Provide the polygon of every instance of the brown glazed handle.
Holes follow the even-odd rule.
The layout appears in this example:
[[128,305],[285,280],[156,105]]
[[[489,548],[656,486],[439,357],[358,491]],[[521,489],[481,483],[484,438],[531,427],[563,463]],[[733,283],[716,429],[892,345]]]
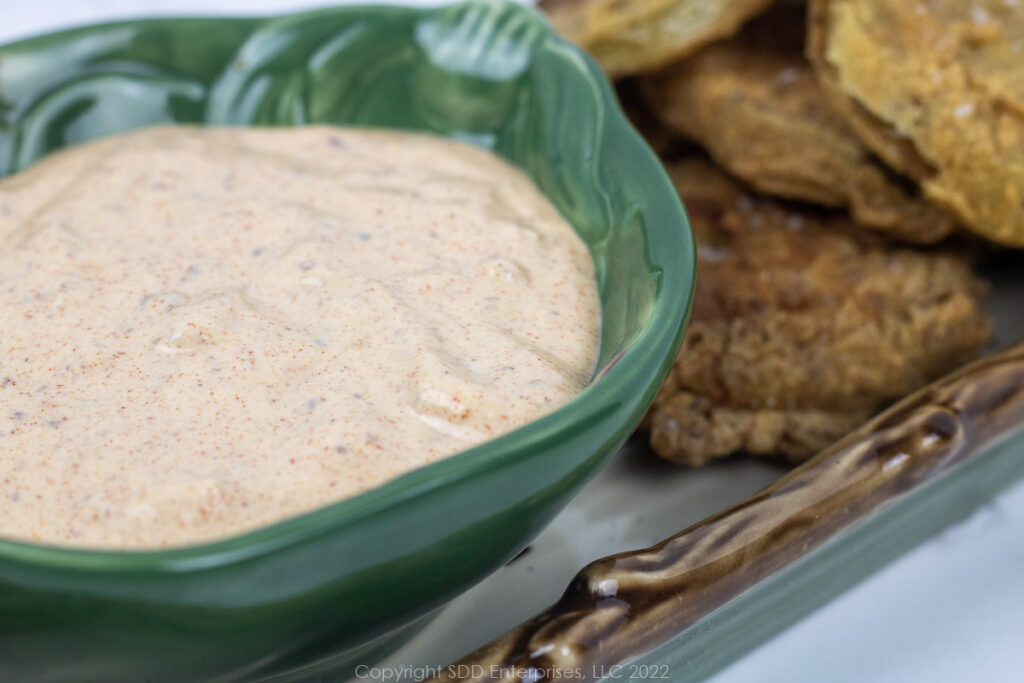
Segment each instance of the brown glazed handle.
[[794,563],[843,530],[863,521],[904,493],[925,485],[1024,425],[1024,342],[976,362],[909,396],[756,495],[649,548],[613,555],[594,561],[577,574],[559,601],[541,614],[442,671],[433,681],[557,681],[559,671],[571,672],[574,680],[596,680],[585,675],[625,661],[664,643],[774,573]]

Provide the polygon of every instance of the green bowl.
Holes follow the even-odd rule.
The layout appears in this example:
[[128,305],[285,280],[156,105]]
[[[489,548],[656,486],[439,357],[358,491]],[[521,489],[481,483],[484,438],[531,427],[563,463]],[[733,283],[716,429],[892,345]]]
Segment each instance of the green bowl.
[[590,59],[554,35],[540,15],[511,3],[482,1],[428,10],[376,6],[332,8],[268,19],[162,19],[103,24],[41,36],[0,47],[0,174],[10,173],[63,146],[155,123],[295,125],[316,122],[416,129],[487,146],[526,171],[589,244],[596,264],[604,316],[599,368],[589,388],[567,406],[506,436],[400,477],[374,490],[286,521],[217,543],[153,552],[85,551],[0,540],[0,667],[6,680],[219,680],[306,676],[345,668],[396,641],[400,632],[507,561],[525,545],[622,443],[640,419],[674,358],[689,306],[694,276],[694,250],[682,205],[658,162],[624,118],[605,79]]

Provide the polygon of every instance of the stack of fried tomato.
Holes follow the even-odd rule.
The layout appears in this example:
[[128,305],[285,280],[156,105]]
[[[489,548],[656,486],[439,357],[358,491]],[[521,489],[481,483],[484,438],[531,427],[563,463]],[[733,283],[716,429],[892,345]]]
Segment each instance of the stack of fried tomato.
[[1024,247],[1024,3],[1000,0],[696,0],[543,0],[541,5],[562,35],[588,50],[618,83],[624,106],[665,163],[688,209],[698,245],[697,285],[692,320],[676,362],[645,423],[654,450],[667,459],[695,466],[737,452],[803,461],[887,405],[977,356],[989,342],[992,326],[983,309],[989,286],[977,271],[980,262],[999,249]]

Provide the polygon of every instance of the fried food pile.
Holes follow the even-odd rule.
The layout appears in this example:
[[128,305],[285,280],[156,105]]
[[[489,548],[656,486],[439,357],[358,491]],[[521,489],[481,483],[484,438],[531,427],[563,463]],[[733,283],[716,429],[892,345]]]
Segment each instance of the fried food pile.
[[893,245],[835,212],[819,212],[749,195],[709,162],[696,159],[669,164],[669,171],[688,209],[698,247],[697,285],[690,325],[670,375],[657,398],[650,419],[651,442],[659,455],[691,465],[700,465],[717,456],[738,451],[759,455],[779,455],[798,462],[865,421],[875,410],[971,359],[988,338],[991,327],[980,306],[986,287],[961,256],[942,250],[924,251]]
[[952,233],[955,223],[950,215],[920,198],[915,188],[887,171],[828,103],[803,53],[804,8],[786,2],[752,21],[736,37],[722,41],[646,80],[642,86],[652,109],[668,127],[705,147],[717,163],[761,193],[835,207],[847,207],[859,224],[889,232],[896,238],[915,243],[933,243]]
[[565,36],[587,48],[619,83],[626,109],[664,160],[690,215],[698,248],[697,284],[691,320],[678,357],[645,422],[653,449],[667,459],[694,466],[737,452],[802,461],[859,425],[877,411],[975,357],[989,341],[992,326],[983,309],[988,285],[974,270],[974,254],[993,247],[984,239],[1024,247],[1024,53],[1011,55],[1024,42],[1024,10],[998,0],[963,3],[952,0],[810,0],[690,2],[683,0],[550,0],[542,5]]

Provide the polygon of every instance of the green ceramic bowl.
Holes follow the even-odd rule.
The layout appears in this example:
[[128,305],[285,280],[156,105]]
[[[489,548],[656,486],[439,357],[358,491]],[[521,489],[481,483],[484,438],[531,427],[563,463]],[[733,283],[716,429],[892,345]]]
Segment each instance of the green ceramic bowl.
[[42,36],[0,47],[0,174],[14,173],[54,149],[131,128],[165,122],[284,125],[320,122],[416,129],[467,140],[492,149],[525,170],[588,242],[597,266],[604,318],[599,370],[583,395],[551,415],[487,444],[426,467],[359,496],[222,542],[168,551],[103,553],[0,541],[0,668],[6,680],[226,680],[341,672],[421,617],[476,582],[518,552],[625,439],[649,404],[676,351],[690,301],[694,269],[692,241],[682,207],[659,163],[620,113],[609,85],[590,59],[555,36],[534,11],[502,2],[474,2],[431,10],[390,7],[343,7],[269,19],[166,19],[104,24]]

